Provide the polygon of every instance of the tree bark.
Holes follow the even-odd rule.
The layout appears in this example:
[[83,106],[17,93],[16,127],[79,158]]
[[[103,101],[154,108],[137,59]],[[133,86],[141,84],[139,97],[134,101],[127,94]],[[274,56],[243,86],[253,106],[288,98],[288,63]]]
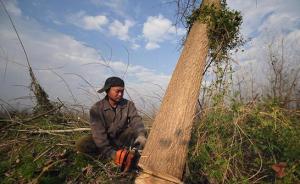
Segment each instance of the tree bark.
[[[180,57],[169,84],[159,111],[156,117],[140,160],[139,165],[143,170],[141,174],[136,178],[135,183],[140,184],[149,183],[153,184],[158,183],[180,183],[184,170],[190,136],[196,105],[200,90],[201,82],[208,51],[208,47],[207,24],[196,21],[191,28]],[[220,4],[220,0],[203,0],[202,5],[208,5],[214,3],[218,8]]]

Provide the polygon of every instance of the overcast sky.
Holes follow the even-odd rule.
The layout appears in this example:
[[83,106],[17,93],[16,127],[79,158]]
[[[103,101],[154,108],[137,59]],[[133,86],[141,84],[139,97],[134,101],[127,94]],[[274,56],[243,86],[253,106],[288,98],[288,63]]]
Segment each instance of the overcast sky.
[[[136,103],[139,108],[149,111],[153,110],[153,105],[159,101],[164,92],[179,57],[181,39],[186,33],[184,28],[179,25],[175,26],[176,4],[160,0],[88,0],[84,1],[74,0],[54,0],[50,1],[42,0],[3,0],[15,23],[28,53],[31,64],[39,81],[48,93],[51,99],[59,98],[72,104],[80,103],[89,106],[103,96],[94,92],[103,85],[106,78],[113,75],[124,78],[129,95]],[[300,41],[300,0],[227,0],[229,7],[241,11],[244,18],[242,29],[242,33],[245,39],[249,40],[244,47],[245,52],[240,52],[233,56],[238,64],[237,69],[248,68],[247,65],[258,66],[265,56],[267,45],[283,38],[287,44],[288,51],[293,50],[293,57],[299,57],[300,49],[299,45]],[[26,97],[30,95],[29,90],[24,87],[30,85],[29,77],[26,67],[25,57],[7,16],[1,6],[0,11],[0,83],[1,87],[0,98],[13,104],[17,103],[24,104],[24,100],[14,99],[20,97]],[[76,99],[73,99],[68,88],[69,86]],[[93,87],[88,85],[86,79]]]

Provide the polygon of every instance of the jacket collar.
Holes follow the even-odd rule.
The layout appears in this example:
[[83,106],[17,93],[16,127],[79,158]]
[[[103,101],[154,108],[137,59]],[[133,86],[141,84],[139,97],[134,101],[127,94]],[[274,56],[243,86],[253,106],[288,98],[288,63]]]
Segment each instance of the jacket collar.
[[[107,95],[103,100],[103,110],[113,110],[113,109],[109,103]],[[126,100],[123,98],[117,105],[117,109],[120,108],[122,109],[126,107],[127,105],[127,100]]]

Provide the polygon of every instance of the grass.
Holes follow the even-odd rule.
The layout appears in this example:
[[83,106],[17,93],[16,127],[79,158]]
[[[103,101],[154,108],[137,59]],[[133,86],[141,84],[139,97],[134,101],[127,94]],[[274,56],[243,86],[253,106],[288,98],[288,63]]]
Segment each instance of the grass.
[[[188,160],[188,171],[185,178],[186,183],[300,183],[300,111],[282,108],[274,102],[268,102],[253,103],[245,105],[236,103],[229,107],[216,106],[210,109],[204,111],[201,121],[197,122],[194,128],[190,145]],[[284,176],[280,178],[276,176],[276,172],[272,169],[273,165],[284,161],[287,165],[284,170]]]

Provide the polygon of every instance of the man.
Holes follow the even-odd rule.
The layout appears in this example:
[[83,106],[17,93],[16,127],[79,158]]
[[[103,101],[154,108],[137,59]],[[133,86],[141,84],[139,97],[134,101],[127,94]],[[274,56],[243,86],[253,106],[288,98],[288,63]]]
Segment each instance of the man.
[[92,155],[99,155],[105,158],[112,158],[118,166],[129,167],[125,162],[131,162],[130,158],[132,159],[133,155],[129,155],[129,151],[128,148],[134,146],[139,146],[140,150],[144,146],[146,139],[145,135],[146,133],[141,117],[138,115],[137,110],[133,102],[123,98],[124,90],[124,81],[117,77],[111,77],[106,80],[103,88],[98,91],[99,93],[106,92],[105,98],[95,103],[90,110],[90,123],[92,136],[82,137],[76,144],[78,151]]

